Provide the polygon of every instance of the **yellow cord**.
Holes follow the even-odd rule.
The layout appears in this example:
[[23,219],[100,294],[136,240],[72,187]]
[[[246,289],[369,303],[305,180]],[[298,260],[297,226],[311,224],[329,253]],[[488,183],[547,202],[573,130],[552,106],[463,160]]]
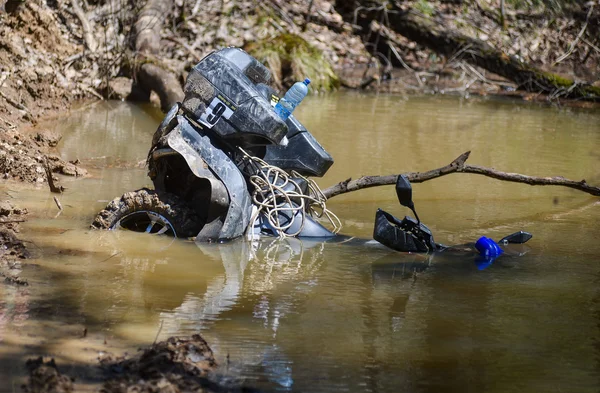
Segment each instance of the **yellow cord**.
[[[263,213],[269,223],[277,232],[279,238],[294,237],[302,232],[307,214],[319,218],[326,217],[333,227],[333,232],[338,233],[342,226],[340,219],[326,207],[326,198],[316,182],[301,175],[294,171],[288,173],[280,168],[269,164],[262,159],[250,155],[241,148],[239,148],[247,162],[254,167],[254,174],[250,176],[250,182],[254,188],[252,192],[252,200],[256,208],[246,232],[252,230],[259,215]],[[299,211],[302,216],[301,227],[291,234],[286,231],[291,228],[294,220],[290,219],[289,223],[281,224],[280,219],[280,213],[284,213],[291,218],[295,216]],[[291,178],[300,178],[308,183],[308,194],[304,194],[300,186]]]

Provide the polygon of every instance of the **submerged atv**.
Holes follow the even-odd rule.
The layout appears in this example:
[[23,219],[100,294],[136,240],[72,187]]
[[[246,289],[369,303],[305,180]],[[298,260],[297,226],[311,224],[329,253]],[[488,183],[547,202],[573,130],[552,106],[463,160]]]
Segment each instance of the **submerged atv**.
[[[151,233],[166,233],[178,237],[195,237],[197,241],[222,241],[238,238],[247,231],[253,211],[250,178],[263,172],[247,159],[251,156],[287,173],[294,173],[297,178],[290,177],[289,187],[295,188],[296,194],[309,191],[307,176],[323,176],[333,163],[333,159],[300,122],[291,115],[285,122],[274,112],[272,103],[279,99],[270,85],[271,75],[268,69],[241,49],[228,48],[210,54],[192,69],[184,87],[185,99],[173,106],[155,132],[148,158],[149,175],[154,185],[154,190],[143,189],[125,194],[111,202],[96,218],[92,224],[93,228],[110,229],[122,228]],[[279,227],[274,229],[266,217],[256,217],[251,233],[279,236],[280,227],[286,228],[285,232],[307,237],[334,237],[334,233],[328,230],[310,216],[292,206],[278,215]],[[291,204],[298,202],[292,198]]]
[[[309,180],[309,176],[323,176],[334,162],[332,158],[301,123],[293,115],[284,121],[275,112],[273,107],[279,99],[275,91],[270,87],[271,75],[266,67],[241,49],[227,48],[208,55],[191,70],[184,87],[185,99],[173,106],[155,132],[148,156],[149,175],[154,185],[154,190],[144,189],[126,193],[113,201],[96,216],[91,227],[101,229],[123,229],[188,238],[193,237],[198,242],[228,241],[246,235],[309,238],[331,241],[347,241],[348,237],[337,235],[316,221],[310,213],[310,208],[316,206],[325,209],[324,198]],[[446,247],[434,242],[431,231],[419,221],[414,208],[410,183],[401,175],[395,187],[400,203],[412,209],[417,219],[406,217],[402,221],[381,210],[377,211],[374,232],[375,240],[395,250],[422,252],[441,250]],[[526,236],[516,240],[527,241]]]

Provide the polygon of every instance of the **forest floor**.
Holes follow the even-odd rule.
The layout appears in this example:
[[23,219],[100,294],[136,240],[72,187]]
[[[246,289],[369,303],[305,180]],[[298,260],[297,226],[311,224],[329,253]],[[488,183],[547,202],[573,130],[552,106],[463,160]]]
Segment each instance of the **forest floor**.
[[[135,59],[130,48],[132,29],[141,2],[116,0],[81,2],[89,23],[81,23],[80,13],[63,1],[30,0],[25,2],[0,0],[0,175],[5,182],[20,182],[39,187],[48,187],[48,172],[74,176],[86,176],[86,171],[75,162],[65,162],[55,149],[62,136],[36,126],[43,120],[68,116],[69,109],[77,102],[110,98],[134,99],[145,96],[136,92]],[[268,41],[283,32],[295,34],[317,49],[331,66],[342,87],[403,94],[514,95],[526,100],[539,99],[557,103],[552,94],[529,93],[520,91],[515,83],[464,62],[468,50],[447,59],[389,30],[383,12],[380,21],[373,21],[368,32],[360,28],[336,9],[334,1],[272,0],[259,3],[247,0],[206,0],[194,2],[177,1],[161,32],[161,46],[157,61],[177,75],[182,84],[192,66],[213,50],[227,46],[251,47],[252,43]],[[568,15],[550,14],[545,9],[527,13],[519,10],[508,10],[508,28],[504,29],[498,22],[496,0],[452,4],[419,0],[402,4],[441,21],[449,27],[484,41],[512,56],[516,56],[544,70],[555,72],[600,87],[600,45],[593,29],[597,29],[599,5],[579,19]],[[6,285],[27,285],[27,281],[19,276],[21,263],[29,256],[25,244],[19,240],[19,224],[27,219],[27,211],[14,205],[14,201],[0,201],[0,277]],[[280,89],[293,82],[288,69],[274,70]],[[51,374],[56,367],[40,361],[31,363],[33,371],[45,367]],[[68,391],[68,381],[56,377],[59,384],[66,386],[62,391]],[[105,391],[125,391],[115,385]],[[159,378],[157,383],[168,384]]]

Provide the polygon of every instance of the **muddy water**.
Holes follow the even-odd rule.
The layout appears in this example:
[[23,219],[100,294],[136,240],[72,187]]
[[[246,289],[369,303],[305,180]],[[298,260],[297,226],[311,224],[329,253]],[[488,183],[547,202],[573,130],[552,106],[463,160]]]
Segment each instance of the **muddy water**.
[[[44,190],[24,190],[4,183],[1,191],[29,209],[33,218],[22,231],[38,258],[23,268],[31,286],[24,288],[0,285],[0,367],[1,391],[12,392],[21,381],[23,357],[40,354],[57,357],[64,370],[76,376],[80,389],[92,390],[101,376],[91,368],[99,352],[135,351],[137,347],[171,335],[201,332],[211,345],[222,365],[213,378],[258,387],[268,391],[319,391],[502,392],[547,391],[596,392],[600,386],[600,204],[597,199],[566,189],[505,183],[475,175],[456,174],[414,186],[413,193],[420,218],[432,228],[438,242],[455,244],[473,241],[483,235],[497,239],[520,228],[534,233],[534,239],[481,271],[472,255],[409,255],[381,249],[292,240],[205,246],[129,233],[92,232],[86,229],[95,213],[117,195],[149,184],[141,165],[160,115],[132,104],[110,102],[77,112],[61,123],[50,125],[65,134],[59,147],[64,159],[81,159],[92,175],[84,180],[63,179],[67,192],[59,197],[65,209],[59,216],[51,195]],[[352,176],[427,170],[445,165],[465,151],[472,150],[470,163],[541,176],[558,175],[600,184],[600,112],[551,108],[508,101],[339,94],[326,97],[312,97],[299,108],[298,117],[337,160],[321,184],[325,186]],[[342,218],[344,233],[365,238],[371,235],[375,209],[381,207],[400,217],[409,212],[398,205],[393,188],[385,187],[337,197],[328,205]]]

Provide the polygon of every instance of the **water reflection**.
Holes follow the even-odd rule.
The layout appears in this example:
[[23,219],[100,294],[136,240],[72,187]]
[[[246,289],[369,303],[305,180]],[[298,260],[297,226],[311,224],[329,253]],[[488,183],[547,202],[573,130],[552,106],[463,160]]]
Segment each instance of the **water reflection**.
[[[348,307],[363,327],[356,331],[366,346],[355,348],[358,358],[366,362],[367,373],[356,376],[358,380],[371,380],[374,390],[383,383],[378,376],[369,373],[385,365],[384,359],[397,354],[393,346],[381,346],[381,339],[388,343],[391,335],[402,335],[407,311],[410,307],[410,301],[419,303],[420,292],[427,289],[432,276],[442,276],[450,280],[472,280],[477,273],[476,254],[471,251],[446,252],[431,254],[414,254],[391,252],[383,247],[363,242],[332,243],[295,239],[263,239],[259,241],[236,241],[224,244],[196,244],[203,265],[222,266],[211,275],[205,275],[205,286],[194,285],[193,289],[181,295],[181,304],[159,313],[162,329],[161,337],[200,331],[220,331],[219,338],[211,343],[221,346],[223,342],[230,348],[243,343],[243,347],[234,349],[235,357],[234,362],[221,372],[226,376],[258,376],[254,383],[276,386],[279,391],[293,391],[295,374],[303,375],[300,385],[306,387],[306,359],[291,346],[290,336],[310,340],[314,334],[335,335],[336,331],[348,335],[346,329],[340,329],[340,313],[349,322],[347,312]],[[339,299],[331,298],[338,305],[331,307],[338,316],[327,316],[325,311],[311,310],[311,301],[316,297],[322,297],[329,286],[336,291],[342,291],[343,286],[358,290],[340,310]],[[334,278],[327,272],[327,258],[341,253],[361,255],[365,262],[340,268],[338,264],[329,267],[337,270]],[[497,269],[509,267],[520,253],[509,251],[496,262]],[[336,369],[327,371],[327,386],[336,379]],[[316,322],[322,324],[322,330],[312,325]],[[243,338],[231,336],[242,331]],[[303,329],[312,336],[303,337]],[[419,284],[418,280],[425,280],[425,284]],[[337,361],[330,358],[325,363]]]
[[[179,334],[183,331],[200,331],[208,329],[212,325],[229,317],[224,314],[236,307],[241,307],[251,313],[249,317],[260,322],[265,330],[270,332],[271,337],[264,342],[256,341],[252,347],[252,351],[246,352],[244,358],[237,358],[234,364],[228,372],[238,375],[263,375],[267,381],[287,390],[293,387],[293,361],[286,356],[285,350],[276,344],[280,321],[290,313],[296,313],[297,300],[292,287],[290,293],[275,298],[273,294],[278,288],[291,285],[296,286],[307,282],[309,287],[316,285],[317,274],[324,261],[323,251],[326,243],[314,241],[304,241],[293,238],[279,240],[271,238],[249,242],[240,240],[224,244],[195,244],[204,256],[203,260],[222,264],[222,273],[209,278],[204,293],[196,291],[185,294],[181,304],[172,310],[160,312],[160,318],[165,336]],[[245,303],[239,305],[241,299]],[[250,297],[253,301],[248,303]]]

